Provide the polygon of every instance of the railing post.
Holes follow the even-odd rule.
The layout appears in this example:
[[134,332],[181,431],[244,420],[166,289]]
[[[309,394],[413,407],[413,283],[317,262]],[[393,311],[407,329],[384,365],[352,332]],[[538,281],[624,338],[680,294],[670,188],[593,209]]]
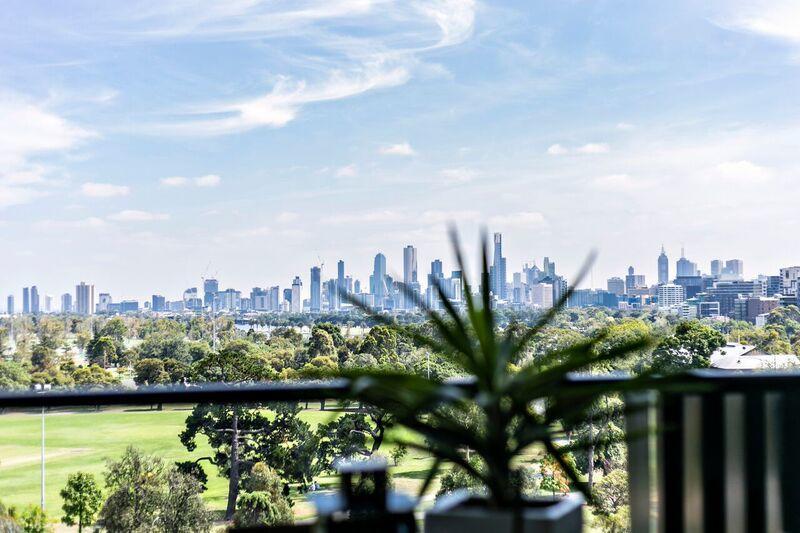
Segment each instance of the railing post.
[[723,395],[719,393],[709,393],[701,396],[701,440],[697,443],[701,448],[701,457],[703,504],[703,530],[710,533],[725,531],[726,504],[725,447],[725,417],[723,401]]
[[660,405],[660,424],[659,453],[660,461],[659,520],[661,533],[680,533],[684,531],[684,419],[683,396],[675,393],[662,393]]
[[652,456],[653,409],[655,393],[650,391],[625,394],[626,411],[625,420],[628,457],[628,464],[629,494],[631,529],[632,533],[650,533],[654,531],[652,502],[653,486],[653,470],[655,462]]
[[744,462],[745,482],[746,532],[751,533],[758,533],[766,531],[766,456],[767,450],[765,432],[765,407],[764,394],[758,390],[757,392],[748,392],[745,397],[745,405],[744,430],[745,438],[743,457],[740,459]]

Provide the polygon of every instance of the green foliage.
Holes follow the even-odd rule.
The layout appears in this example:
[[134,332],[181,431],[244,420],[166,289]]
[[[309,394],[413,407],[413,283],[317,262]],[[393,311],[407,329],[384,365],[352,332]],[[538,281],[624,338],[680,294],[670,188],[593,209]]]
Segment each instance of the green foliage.
[[75,369],[72,373],[72,379],[75,385],[80,387],[95,388],[107,388],[116,386],[120,384],[120,379],[113,373],[94,364],[87,367],[83,366]]
[[16,508],[12,507],[6,507],[1,500],[0,503],[0,531],[4,533],[23,533],[22,527],[19,523]]
[[53,529],[48,523],[46,513],[38,505],[29,505],[24,509],[19,518],[19,523],[25,533],[47,533],[52,531]]
[[623,506],[627,506],[629,501],[628,482],[628,475],[626,471],[622,469],[616,469],[607,474],[596,484],[595,491],[595,512],[599,514],[612,515],[618,512]]
[[129,447],[120,460],[108,463],[105,479],[108,497],[101,510],[100,517],[104,527],[111,531],[139,532],[152,531],[156,527],[160,507],[162,503],[166,472],[164,464],[159,458],[145,455],[134,447]]
[[167,359],[175,359],[187,363],[191,363],[192,357],[189,352],[189,345],[184,339],[183,333],[178,334],[169,332],[155,332],[145,337],[144,341],[139,346],[139,354],[141,358],[166,360]]
[[293,515],[291,507],[281,491],[260,491],[256,492],[245,493],[240,496],[237,506],[237,510],[234,519],[235,527],[251,527],[284,525],[293,523]]
[[166,481],[166,490],[160,508],[157,524],[159,530],[168,533],[197,532],[207,532],[211,530],[212,522],[212,515],[208,510],[200,495],[202,491],[202,487],[200,483],[195,477],[181,473],[176,468],[168,473]]
[[674,333],[662,339],[653,352],[651,370],[664,374],[673,373],[694,368],[703,368],[710,366],[710,356],[718,348],[724,346],[726,341],[724,335],[710,327],[703,324],[698,321],[682,321],[676,325]]
[[548,453],[540,463],[540,470],[542,477],[540,485],[541,490],[555,494],[565,494],[569,492],[571,476],[569,472],[574,471],[576,467],[574,457],[570,454],[565,454],[558,458]]
[[[402,440],[408,447],[424,448],[435,456],[434,474],[444,460],[458,465],[486,487],[491,504],[497,507],[514,507],[519,504],[521,488],[516,475],[519,457],[534,444],[543,445],[556,468],[551,469],[555,489],[560,490],[572,483],[588,495],[588,489],[580,479],[571,454],[563,452],[555,442],[565,438],[561,423],[571,424],[583,418],[597,397],[607,391],[597,389],[579,394],[561,385],[568,374],[597,368],[607,362],[621,360],[647,347],[649,339],[624,340],[615,346],[601,350],[598,345],[606,338],[603,334],[566,343],[563,348],[538,354],[520,369],[514,364],[524,355],[537,335],[548,325],[570,295],[570,290],[554,309],[540,316],[534,326],[521,333],[513,328],[507,332],[499,330],[491,302],[487,248],[485,238],[479,296],[475,296],[468,280],[464,278],[465,311],[456,310],[442,291],[438,291],[442,314],[422,306],[434,329],[432,334],[410,332],[414,342],[449,360],[462,374],[474,378],[474,385],[468,389],[448,382],[441,383],[402,371],[381,371],[353,372],[352,396],[393,415],[397,423],[423,436],[426,444]],[[389,340],[376,340],[400,328],[388,316],[374,313],[373,318],[383,322],[385,327],[373,328],[359,351],[371,353],[379,360],[392,357],[377,348],[392,345]],[[461,452],[467,448],[480,460],[481,468],[476,468]],[[650,386],[646,378],[634,378],[627,386],[631,388]],[[465,272],[461,251],[456,243],[455,249],[460,271]],[[536,402],[548,405],[545,412],[532,409]],[[473,431],[476,422],[481,431]]]
[[106,336],[95,336],[88,344],[86,348],[88,357],[91,364],[96,364],[104,368],[106,368],[117,362],[118,356],[117,346],[113,338]]
[[28,388],[30,384],[30,376],[23,366],[13,361],[8,361],[0,360],[0,390],[19,390]]
[[78,533],[82,532],[84,527],[93,523],[102,503],[102,493],[93,475],[85,472],[78,472],[69,475],[66,485],[59,494],[63,500],[62,510],[64,511],[62,522],[70,526],[78,525]]
[[155,385],[169,383],[171,378],[166,371],[162,360],[153,358],[145,358],[137,361],[134,365],[134,380],[137,385]]
[[399,462],[408,454],[408,448],[406,444],[400,443],[393,448],[390,453],[390,457],[392,458],[394,466],[398,466]]
[[441,475],[439,492],[435,495],[438,497],[462,489],[477,489],[482,487],[481,483],[476,477],[466,470],[457,465]]

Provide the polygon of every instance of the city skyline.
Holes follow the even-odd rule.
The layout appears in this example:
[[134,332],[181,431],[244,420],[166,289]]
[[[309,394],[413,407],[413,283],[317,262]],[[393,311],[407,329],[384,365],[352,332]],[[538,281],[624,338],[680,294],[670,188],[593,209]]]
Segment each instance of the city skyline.
[[755,273],[796,262],[785,238],[797,232],[798,170],[793,148],[800,142],[800,122],[795,112],[800,26],[797,8],[787,0],[630,3],[595,9],[578,2],[440,0],[401,2],[303,0],[301,10],[289,3],[260,1],[169,6],[152,0],[112,3],[85,0],[55,5],[9,0],[1,21],[0,142],[0,238],[3,244],[2,291],[35,283],[49,289],[87,278],[111,292],[137,295],[195,285],[209,264],[235,287],[302,274],[321,256],[330,262],[345,256],[363,281],[377,250],[400,275],[401,247],[412,241],[421,249],[420,266],[438,257],[448,264],[447,221],[458,223],[470,252],[482,224],[516,244],[504,252],[510,266],[545,255],[558,258],[562,272],[574,272],[592,248],[601,251],[594,284],[635,264],[651,280],[656,274],[649,255],[663,242],[673,257],[683,242],[696,263],[735,254]]
[[[387,278],[408,283],[424,298],[424,290],[432,285],[431,274],[443,277],[448,273],[458,271],[455,262],[446,267],[439,257],[430,262],[430,269],[418,269],[419,249],[411,243],[402,248],[402,270],[389,269],[386,254],[378,251],[373,259],[371,273],[363,277],[355,276],[344,259],[337,260],[330,276],[324,269],[325,261],[318,265],[312,265],[307,276],[294,276],[292,283],[275,280],[238,286],[226,283],[223,277],[201,277],[201,284],[191,284],[179,290],[150,292],[146,294],[112,293],[107,289],[97,291],[101,298],[111,295],[116,303],[123,301],[149,302],[153,298],[169,301],[187,300],[189,291],[195,290],[188,298],[197,298],[206,306],[210,305],[207,294],[237,291],[244,297],[253,289],[265,290],[262,297],[269,299],[270,288],[301,295],[301,300],[309,300],[311,312],[322,311],[322,299],[330,300],[331,295],[338,295],[339,286],[352,293],[354,287],[365,287],[364,293],[375,295],[378,302],[390,291],[385,282],[377,285],[374,280]],[[611,290],[611,280],[618,280],[625,290],[671,284],[675,277],[701,275],[734,279],[744,279],[775,275],[781,267],[769,272],[747,273],[744,269],[744,263],[740,258],[710,259],[707,268],[703,268],[701,263],[688,257],[682,245],[679,257],[670,256],[662,244],[659,255],[651,261],[656,264],[656,279],[642,273],[641,265],[630,264],[627,269],[604,280],[595,280],[590,273],[577,288],[586,289]],[[512,293],[504,294],[506,289],[513,289],[518,275],[525,275],[524,267],[539,268],[545,277],[558,261],[545,255],[541,261],[534,259],[507,270],[507,260],[502,249],[503,237],[501,233],[494,233],[487,245],[490,267],[490,284],[500,300],[513,300]],[[75,288],[73,307],[72,294],[58,291],[40,295],[36,283],[19,288],[21,307],[17,302],[17,294],[13,291],[7,293],[6,310],[12,302],[23,313],[36,313],[43,308],[44,297],[62,301],[59,310],[63,310],[65,298],[78,314],[86,314],[87,304],[81,301],[88,298],[94,301],[95,284],[81,281]],[[503,285],[494,276],[496,264],[502,264]],[[560,269],[557,274],[570,284],[574,281],[569,274]],[[79,296],[79,291],[91,290],[91,296]],[[423,286],[416,280],[425,278],[428,282]],[[661,279],[666,266],[667,281]],[[278,302],[285,299],[284,294],[278,294]],[[46,307],[50,313],[52,302]],[[290,308],[297,311],[296,305]]]

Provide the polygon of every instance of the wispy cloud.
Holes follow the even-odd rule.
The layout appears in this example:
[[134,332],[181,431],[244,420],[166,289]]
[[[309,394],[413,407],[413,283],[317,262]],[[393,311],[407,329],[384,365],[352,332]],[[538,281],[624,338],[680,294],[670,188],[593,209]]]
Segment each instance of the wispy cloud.
[[350,164],[337,168],[335,172],[335,176],[340,178],[355,177],[358,173],[358,168],[356,164]]
[[760,184],[769,180],[772,176],[772,171],[765,167],[757,165],[747,160],[741,160],[737,161],[727,161],[716,165],[711,173],[714,177],[726,182],[741,184]]
[[548,147],[547,152],[548,155],[557,156],[572,154],[592,155],[609,153],[610,149],[609,145],[606,143],[587,143],[582,145],[570,148],[559,144],[553,144]]
[[162,178],[160,182],[162,186],[174,188],[192,185],[199,187],[217,187],[221,182],[221,176],[213,174],[206,175],[192,178],[180,176],[174,176]]
[[0,184],[0,208],[10,207],[11,206],[25,204],[35,200],[47,193],[28,187],[13,187]]
[[87,182],[82,184],[80,190],[84,196],[100,198],[122,196],[128,195],[130,192],[130,187],[123,185],[118,185],[106,183]]
[[402,143],[394,144],[387,145],[380,148],[379,152],[384,155],[407,156],[411,156],[416,154],[416,152],[407,141]]
[[[224,39],[292,37],[297,40],[308,39],[319,52],[318,63],[327,66],[323,69],[316,68],[306,76],[278,75],[267,93],[256,97],[245,97],[226,102],[197,105],[190,111],[178,114],[180,118],[147,128],[151,132],[178,135],[223,135],[264,127],[280,128],[297,118],[301,110],[308,105],[354,97],[364,93],[404,85],[424,64],[420,57],[428,51],[460,44],[470,37],[474,28],[475,0],[431,0],[407,2],[356,0],[311,0],[301,10],[292,4],[247,0],[226,8],[212,2],[205,7],[170,6],[168,10],[152,4],[149,16],[139,18],[140,30],[133,35],[150,39]],[[346,35],[333,31],[329,23],[346,18],[351,27],[364,27],[364,32],[351,31]]]
[[724,28],[737,31],[757,34],[790,42],[796,44],[800,44],[800,4],[793,0],[750,0],[746,2],[733,1],[726,3],[724,12],[714,19],[715,23]]
[[471,182],[477,177],[478,173],[473,169],[465,167],[453,168],[443,169],[440,173],[445,184],[459,184]]
[[168,214],[139,210],[123,210],[119,212],[108,216],[108,219],[121,222],[146,222],[167,220],[170,218]]

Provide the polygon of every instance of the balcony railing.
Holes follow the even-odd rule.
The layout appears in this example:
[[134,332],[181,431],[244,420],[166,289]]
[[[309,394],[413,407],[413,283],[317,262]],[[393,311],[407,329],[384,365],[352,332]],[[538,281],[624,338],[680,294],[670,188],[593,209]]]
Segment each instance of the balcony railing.
[[[694,371],[661,390],[626,395],[631,523],[633,532],[732,531],[800,531],[800,486],[795,478],[800,469],[800,374],[782,373],[739,373],[712,371]],[[264,383],[240,386],[212,385],[131,390],[61,391],[39,394],[33,392],[0,394],[0,408],[51,408],[71,406],[213,403],[236,404],[296,401],[336,400],[347,396],[348,384],[344,379],[324,382]],[[581,388],[625,383],[624,376],[571,376],[563,386]]]

